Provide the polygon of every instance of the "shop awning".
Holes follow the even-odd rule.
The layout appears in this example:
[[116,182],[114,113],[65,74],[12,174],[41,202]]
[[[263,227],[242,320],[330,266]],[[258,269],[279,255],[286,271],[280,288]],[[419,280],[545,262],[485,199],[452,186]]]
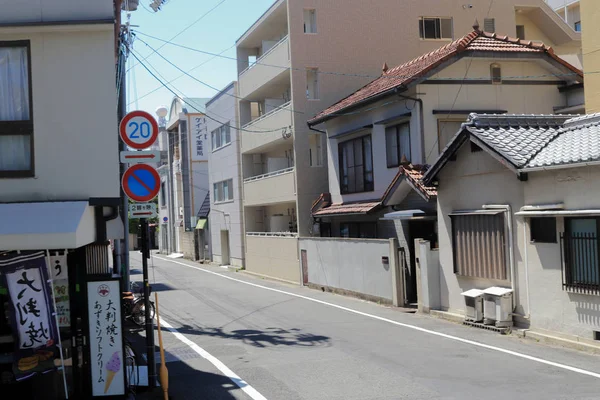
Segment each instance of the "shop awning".
[[202,218],[200,219],[199,219],[196,225],[195,229],[200,230],[206,229],[205,228],[208,220],[203,218]]
[[94,209],[85,201],[66,202],[16,203],[0,204],[0,250],[31,250],[54,249],[68,249],[77,248],[95,241],[95,232]]
[[433,219],[437,217],[434,215],[427,215],[425,211],[417,209],[412,210],[402,210],[384,214],[384,217],[379,220],[401,220],[422,219],[428,218]]

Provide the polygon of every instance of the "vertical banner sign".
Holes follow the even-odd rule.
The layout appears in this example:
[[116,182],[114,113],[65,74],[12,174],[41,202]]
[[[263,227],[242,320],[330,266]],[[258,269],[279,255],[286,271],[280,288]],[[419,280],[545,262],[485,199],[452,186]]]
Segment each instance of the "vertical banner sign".
[[64,250],[64,255],[61,255],[57,252],[51,254],[49,264],[50,275],[52,278],[53,290],[55,298],[56,310],[56,318],[58,318],[59,327],[70,327],[70,311],[69,288],[67,261],[67,250]]
[[208,160],[208,150],[207,146],[208,142],[208,133],[206,121],[206,118],[202,116],[195,116],[191,118],[191,127],[190,131],[191,135],[190,140],[193,144],[191,151],[192,155],[191,160],[194,161],[204,161]]
[[56,328],[56,321],[53,315],[51,293],[52,289],[48,283],[48,278],[45,252],[30,252],[0,258],[0,265],[8,292],[11,306],[10,314],[11,324],[15,341],[15,351],[13,361],[13,369],[17,380],[22,380],[43,372],[53,369],[58,335]]
[[90,339],[92,396],[112,396],[125,394],[125,387],[124,366],[121,309],[121,297],[120,284],[118,280],[87,282],[88,300],[89,330]]

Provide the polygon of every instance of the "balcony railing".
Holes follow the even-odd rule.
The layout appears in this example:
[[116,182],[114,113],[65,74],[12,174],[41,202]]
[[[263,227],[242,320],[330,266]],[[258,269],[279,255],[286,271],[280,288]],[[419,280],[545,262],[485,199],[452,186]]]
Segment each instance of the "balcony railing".
[[279,106],[277,106],[272,110],[268,112],[249,122],[242,126],[244,128],[248,127],[261,121],[283,110],[291,104],[291,100]]
[[287,237],[294,238],[298,237],[298,233],[292,232],[247,232],[246,235],[249,236],[270,237]]
[[294,171],[294,167],[290,167],[285,169],[284,169],[260,175],[259,175],[244,179],[244,183],[246,183],[271,177],[272,177],[280,175],[290,172]]
[[561,233],[561,256],[563,289],[579,293],[588,294],[600,294],[600,271],[598,239],[596,235],[592,233],[573,233],[571,234]]
[[[240,72],[239,76],[241,76],[248,71],[258,64],[270,54],[278,47],[284,42],[288,39],[289,35],[287,35],[284,37],[278,42],[274,45],[266,52],[256,59],[255,62],[251,63],[250,65]],[[278,66],[272,66],[275,67],[280,67]]]

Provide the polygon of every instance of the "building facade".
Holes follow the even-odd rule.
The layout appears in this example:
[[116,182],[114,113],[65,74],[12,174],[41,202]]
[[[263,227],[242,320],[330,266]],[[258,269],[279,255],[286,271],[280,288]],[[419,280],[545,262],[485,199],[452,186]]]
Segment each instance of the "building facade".
[[206,113],[213,118],[207,119],[207,129],[209,133],[211,146],[209,150],[209,185],[211,189],[210,204],[210,225],[212,256],[212,261],[222,265],[230,265],[243,268],[245,259],[242,202],[241,157],[240,150],[240,138],[238,118],[238,91],[237,82],[233,82],[217,94],[206,104]]
[[600,47],[600,27],[597,22],[600,17],[600,5],[597,1],[581,0],[582,15],[582,19],[587,28],[583,32],[583,56],[585,65],[586,79],[586,89],[585,94],[586,108],[588,113],[596,113],[600,112],[600,79],[599,75],[600,67],[600,53],[598,50]]
[[552,7],[559,16],[564,19],[567,24],[574,30],[577,32],[582,32],[582,18],[580,0],[546,0],[549,6]]
[[[495,2],[478,1],[457,10],[453,3],[433,1],[405,2],[390,1],[373,6],[359,0],[339,2],[310,1],[294,2],[279,0],[237,41],[240,116],[247,270],[296,282],[301,281],[296,236],[310,236],[313,232],[311,209],[313,200],[328,189],[326,144],[323,132],[309,129],[305,122],[320,111],[381,75],[381,61],[396,65],[428,52],[469,32],[476,18],[493,31],[505,32],[514,38],[519,32],[524,39],[538,39],[553,44],[556,53],[576,64],[580,62],[581,52],[580,35],[568,27],[546,3],[540,0]],[[356,53],[362,49],[368,49],[368,57],[357,58]],[[396,40],[380,40],[384,37],[401,37],[400,46]],[[398,16],[402,16],[403,23],[398,23]],[[366,25],[369,29],[355,29]]]
[[[0,364],[2,391],[33,399],[89,398],[92,383],[87,365],[92,365],[92,355],[84,348],[78,353],[75,342],[82,343],[89,336],[88,327],[86,282],[100,276],[110,280],[113,272],[122,273],[112,262],[109,241],[123,238],[123,226],[120,217],[119,139],[117,121],[117,63],[125,64],[115,32],[119,32],[120,3],[109,0],[86,0],[76,3],[65,0],[31,2],[13,1],[4,3],[0,15],[0,219],[0,310],[0,351],[3,355]],[[43,370],[40,360],[24,377],[18,364],[31,349],[43,351],[50,363],[50,369]],[[22,296],[32,298],[30,313],[20,318],[15,317]],[[14,269],[33,289],[15,295]],[[23,337],[23,320],[34,330],[29,338]],[[60,282],[62,296],[55,295]],[[33,292],[42,293],[49,286],[41,298]],[[15,378],[28,378],[16,383]],[[64,367],[58,370],[55,363]]]

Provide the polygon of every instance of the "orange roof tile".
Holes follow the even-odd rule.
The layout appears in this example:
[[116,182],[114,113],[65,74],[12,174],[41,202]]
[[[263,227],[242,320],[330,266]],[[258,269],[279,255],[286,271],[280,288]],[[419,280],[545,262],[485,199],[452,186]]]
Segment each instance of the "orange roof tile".
[[381,202],[377,201],[368,201],[364,202],[360,202],[344,204],[340,203],[330,205],[329,207],[323,208],[313,212],[313,216],[317,217],[322,216],[337,215],[348,214],[366,214],[376,209],[381,206]]

